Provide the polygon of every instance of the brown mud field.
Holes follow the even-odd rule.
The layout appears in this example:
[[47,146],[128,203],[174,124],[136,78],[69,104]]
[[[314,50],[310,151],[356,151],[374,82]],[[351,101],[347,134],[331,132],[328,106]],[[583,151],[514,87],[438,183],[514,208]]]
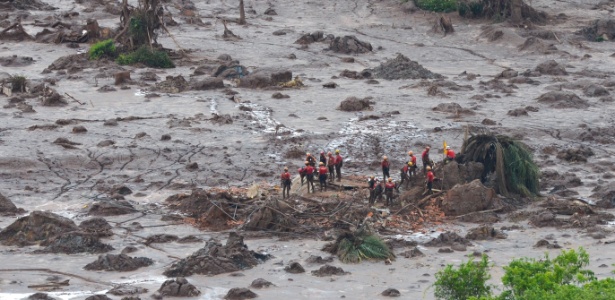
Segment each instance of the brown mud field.
[[[164,69],[119,65],[110,59],[88,60],[87,53],[93,42],[118,35],[122,5],[119,1],[59,0],[0,0],[0,195],[0,299],[172,299],[179,296],[194,299],[375,299],[398,295],[405,299],[433,299],[434,274],[447,264],[465,261],[468,255],[487,254],[493,264],[494,283],[504,273],[501,267],[517,256],[537,257],[583,246],[591,256],[590,268],[601,278],[611,275],[614,256],[615,159],[614,74],[615,3],[596,0],[530,1],[536,11],[545,12],[521,21],[461,18],[456,12],[441,16],[395,0],[245,1],[246,25],[238,25],[239,1],[161,1],[163,26],[154,38],[168,51],[176,67]],[[541,172],[539,197],[503,196],[479,181],[482,166],[453,162],[441,165],[443,140],[458,153],[467,134],[504,134],[527,144]],[[423,178],[413,178],[408,186],[400,187],[390,208],[379,200],[373,208],[368,205],[367,175],[380,175],[380,158],[387,154],[395,181],[410,149],[419,156],[425,146],[431,146],[438,180],[434,196],[423,196]],[[367,227],[386,240],[396,259],[347,264],[322,249],[344,231]],[[309,194],[296,175],[306,153],[337,150],[344,156],[343,181],[332,183],[327,190]],[[294,178],[290,198],[282,199],[278,177],[287,165]],[[455,32],[444,32],[449,17]]]

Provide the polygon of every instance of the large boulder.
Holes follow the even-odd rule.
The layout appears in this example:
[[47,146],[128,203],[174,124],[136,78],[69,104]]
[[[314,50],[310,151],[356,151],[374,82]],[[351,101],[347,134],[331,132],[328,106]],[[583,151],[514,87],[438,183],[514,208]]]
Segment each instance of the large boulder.
[[615,207],[615,186],[611,185],[601,185],[596,187],[592,190],[593,194],[590,197],[596,200],[596,205],[600,207],[609,209]]
[[0,241],[5,245],[16,245],[21,246],[32,245],[67,232],[79,230],[77,226],[73,221],[69,219],[50,212],[34,211],[29,215],[18,219],[12,224],[0,231]]
[[371,105],[371,97],[367,97],[362,99],[352,96],[345,99],[345,100],[340,103],[339,109],[343,111],[350,111],[348,112],[367,110],[371,108],[370,103]]
[[478,179],[469,183],[457,185],[447,192],[442,202],[441,207],[444,213],[448,216],[457,216],[488,209],[493,205],[496,194],[495,190],[485,187]]
[[163,283],[158,291],[162,296],[179,297],[194,297],[200,295],[201,293],[195,286],[190,283],[183,277],[178,277],[180,278],[168,280]]
[[127,255],[123,254],[116,255],[114,254],[105,254],[107,255],[102,255],[95,261],[86,265],[85,268],[87,270],[96,270],[115,271],[119,271],[123,272],[136,270],[141,267],[151,266],[154,263],[152,259],[144,257],[131,257]]
[[565,66],[562,65],[558,63],[554,60],[549,60],[539,64],[535,69],[537,71],[541,73],[541,74],[550,75],[557,75],[555,76],[564,75],[568,75],[567,71],[565,70]]
[[102,253],[114,250],[112,246],[101,242],[97,235],[76,231],[63,233],[41,243],[41,246],[45,246],[45,248],[41,250],[37,250],[37,253],[63,253],[67,254],[84,253]]
[[0,215],[7,215],[21,213],[25,212],[22,208],[17,208],[13,202],[4,196],[4,195],[0,194]]
[[437,173],[443,175],[439,177],[441,177],[443,185],[443,189],[447,190],[452,188],[458,184],[464,184],[472,181],[476,179],[480,179],[484,170],[484,165],[479,162],[468,162],[464,164],[459,164],[455,161],[452,161],[442,166],[442,169]]
[[366,53],[372,51],[372,46],[370,43],[361,41],[354,36],[346,36],[342,37],[335,37],[330,43],[329,49],[335,52],[340,53],[348,54],[355,53],[353,54],[360,53]]
[[579,96],[572,92],[566,91],[550,91],[538,97],[537,100],[539,103],[543,103],[548,105],[553,108],[567,108],[584,109],[590,106],[588,101],[579,97]]

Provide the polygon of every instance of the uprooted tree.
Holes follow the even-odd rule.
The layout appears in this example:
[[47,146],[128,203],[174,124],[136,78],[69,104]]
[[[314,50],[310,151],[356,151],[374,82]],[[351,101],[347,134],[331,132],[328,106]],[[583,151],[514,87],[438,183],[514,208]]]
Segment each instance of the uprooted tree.
[[518,24],[527,21],[540,24],[545,22],[548,16],[544,13],[536,10],[522,0],[458,0],[457,9],[460,15],[464,17],[475,18],[487,18],[497,20],[509,20],[513,23]]

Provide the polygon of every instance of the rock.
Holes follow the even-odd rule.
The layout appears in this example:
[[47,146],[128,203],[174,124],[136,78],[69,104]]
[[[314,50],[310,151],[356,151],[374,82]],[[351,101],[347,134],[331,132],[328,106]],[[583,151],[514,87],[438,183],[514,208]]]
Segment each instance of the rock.
[[250,287],[259,289],[263,288],[267,288],[271,286],[275,286],[274,284],[264,279],[260,278],[253,280],[252,282],[250,286]]
[[31,300],[54,300],[57,298],[54,298],[45,293],[38,292],[31,295],[24,299]]
[[586,87],[585,86],[584,93],[585,95],[591,97],[597,97],[606,96],[610,94],[604,87],[596,84],[592,84]]
[[150,71],[146,71],[141,75],[140,79],[144,81],[157,81],[158,79],[158,75],[157,77],[156,73]]
[[283,99],[290,98],[290,96],[285,94],[279,93],[281,92],[277,92],[273,94],[272,93],[272,98],[275,99]]
[[578,148],[570,148],[561,151],[557,153],[557,158],[571,162],[587,162],[588,158],[595,155],[592,149],[581,144]]
[[239,79],[238,87],[245,88],[250,88],[254,89],[265,88],[271,86],[271,80],[268,76],[256,74],[251,74],[251,75],[243,77]]
[[370,73],[372,78],[380,78],[388,80],[407,79],[433,79],[442,78],[442,76],[426,69],[415,61],[413,61],[398,53],[398,56],[394,59],[387,60],[378,67],[371,69],[366,69],[361,73],[366,74]]
[[160,139],[162,141],[167,141],[171,140],[171,135],[167,134],[163,134]]
[[195,171],[199,169],[198,163],[197,162],[194,162],[187,164],[185,168],[190,171]]
[[538,102],[546,104],[553,108],[567,108],[584,109],[590,106],[587,100],[582,99],[574,93],[566,91],[551,91],[544,94],[537,98]]
[[562,221],[557,219],[555,214],[554,214],[550,212],[541,212],[541,213],[534,215],[530,216],[529,222],[533,225],[537,227],[556,226],[563,224],[563,222]]
[[174,263],[163,274],[168,277],[181,276],[189,276],[194,274],[211,275],[209,276],[225,273],[236,272],[242,270],[249,269],[270,258],[270,256],[257,253],[253,251],[249,251],[247,247],[243,242],[243,237],[238,235],[237,233],[231,232],[225,246],[212,240],[206,242],[205,247],[199,250],[188,257]]
[[118,121],[115,119],[112,119],[108,120],[104,120],[106,121],[102,124],[105,126],[118,126]]
[[124,185],[120,185],[118,186],[114,186],[113,189],[114,192],[113,193],[121,195],[129,195],[133,193],[131,189],[128,187]]
[[399,291],[396,289],[393,288],[389,288],[387,289],[381,293],[382,296],[389,297],[399,297],[401,295]]
[[413,13],[417,11],[418,10],[414,1],[408,1],[400,3],[400,6],[403,12],[408,13]]
[[498,77],[507,79],[517,77],[518,75],[518,71],[512,70],[513,69],[509,69],[502,71],[502,72]]
[[450,248],[440,248],[439,250],[438,248],[438,253],[453,253],[454,251]]
[[95,216],[114,216],[134,213],[138,212],[132,205],[125,201],[100,200],[91,205],[88,211],[88,215]]
[[114,85],[122,85],[128,83],[132,82],[131,81],[130,71],[121,71],[123,72],[118,72],[114,74],[114,78],[115,80]]
[[294,274],[304,273],[305,271],[305,269],[297,262],[291,262],[289,265],[284,268],[285,271],[289,273]]
[[493,189],[485,187],[480,180],[476,179],[469,183],[465,184],[460,184],[455,186],[447,192],[442,202],[441,207],[442,211],[448,216],[457,216],[467,214],[473,212],[483,211],[492,207],[496,193]]
[[258,295],[246,288],[233,288],[228,291],[228,292],[224,298],[224,299],[231,300],[237,300],[250,299],[258,297]]
[[294,42],[296,44],[307,45],[315,42],[319,42],[324,40],[324,33],[321,31],[316,31],[314,32],[309,34],[305,34],[299,38],[299,39]]
[[107,292],[109,294],[120,296],[139,294],[147,293],[148,289],[135,286],[127,285],[118,285],[120,286],[116,286]]
[[370,103],[371,97],[367,97],[362,99],[360,99],[356,97],[349,97],[340,103],[339,109],[343,111],[349,111],[347,112],[367,110],[371,108]]
[[277,15],[277,12],[271,7],[270,7],[266,9],[264,13],[266,15]]
[[194,297],[200,295],[201,292],[193,285],[189,283],[186,279],[182,277],[178,277],[177,279],[173,279],[165,281],[161,286],[158,291],[162,296],[179,297]]
[[349,272],[345,272],[342,268],[329,265],[325,265],[320,268],[320,269],[311,271],[312,275],[320,277],[336,275],[345,275],[350,274]]
[[40,246],[45,246],[45,249],[34,251],[38,253],[62,253],[67,254],[84,253],[102,253],[114,250],[112,246],[103,243],[101,243],[97,235],[74,231],[72,232],[63,233],[57,236],[48,239],[42,242]]
[[515,117],[522,116],[528,116],[528,113],[526,109],[524,108],[516,108],[518,109],[510,110],[507,113],[507,115]]
[[121,272],[133,271],[138,269],[142,267],[146,267],[151,265],[154,263],[152,259],[144,257],[131,257],[127,255],[123,254],[117,255],[113,254],[100,255],[97,260],[91,263],[87,264],[84,268],[88,270],[120,271]]
[[[181,244],[194,243],[198,243],[202,242],[202,239],[197,237],[193,235],[189,235],[181,238],[176,241],[176,242]],[[182,219],[183,221],[183,218]]]
[[603,208],[608,209],[615,207],[615,186],[608,184],[600,185],[595,187],[592,191],[591,198],[596,199],[596,206]]
[[464,184],[472,181],[476,179],[480,179],[484,170],[484,165],[479,162],[468,162],[464,164],[459,164],[455,161],[452,161],[442,166],[442,173],[447,175],[442,178],[442,185],[444,189],[450,189],[459,184]]
[[205,79],[193,82],[189,85],[192,90],[211,90],[215,89],[224,88],[224,84],[222,78],[207,78]]
[[115,141],[111,140],[104,140],[100,142],[97,145],[97,147],[106,147],[111,146],[115,144]]
[[34,211],[29,215],[18,219],[10,225],[0,231],[0,239],[3,245],[11,246],[12,245],[22,246],[31,245],[59,235],[63,233],[78,230],[77,226],[72,220],[55,214],[50,212]]
[[470,229],[465,238],[471,240],[483,240],[502,239],[506,239],[507,235],[501,231],[496,229],[491,226],[484,225],[474,228]]
[[113,235],[112,228],[110,224],[103,218],[99,217],[95,217],[84,221],[80,223],[79,227],[83,232],[95,235],[99,237],[109,237]]
[[288,32],[288,30],[282,29],[281,30],[277,30],[272,32],[272,35],[277,36],[286,35]]
[[467,250],[467,247],[464,245],[460,243],[454,243],[451,245],[451,249],[455,251],[463,252]]
[[161,82],[156,83],[155,87],[152,89],[155,91],[169,93],[179,93],[184,91],[188,89],[190,85],[188,81],[186,81],[184,77],[180,75],[176,76],[177,77],[171,76],[167,76],[165,80]]
[[420,257],[425,255],[416,247],[413,248],[413,249],[400,253],[399,256],[402,256],[406,258]]
[[72,133],[83,133],[87,132],[87,129],[83,126],[75,126],[74,128],[73,126]]
[[323,88],[335,88],[339,86],[337,84],[333,82],[331,82],[323,84]]
[[156,234],[151,236],[147,237],[144,243],[145,245],[149,245],[153,243],[166,243],[176,241],[179,239],[178,236],[169,234]]
[[105,85],[104,85],[98,89],[97,90],[97,91],[102,93],[113,92],[117,91],[117,89],[111,86]]
[[544,75],[553,75],[557,76],[564,75],[568,75],[563,65],[561,65],[554,60],[549,60],[547,61],[542,63],[538,65],[535,69],[535,70]]
[[9,215],[20,214],[25,212],[26,211],[20,208],[17,208],[13,202],[0,193],[0,215]]
[[334,52],[348,54],[366,53],[372,51],[372,44],[358,40],[355,36],[345,36],[343,37],[336,37],[330,42],[329,49]]
[[460,107],[462,106],[457,103],[453,102],[448,102],[450,103],[441,103],[432,109],[434,111],[446,113],[450,113],[456,115],[466,114],[467,115],[475,115],[474,111]]
[[222,54],[217,57],[217,59],[220,61],[224,61],[228,62],[233,60],[231,55],[227,54]]
[[[598,19],[593,21],[592,21],[590,25],[582,29],[580,32],[582,34],[586,37],[588,41],[594,42],[602,40],[607,41],[611,41],[615,39],[615,20],[609,19]],[[607,3],[609,2],[603,1],[599,3]]]
[[497,125],[497,122],[493,120],[486,118],[481,122],[481,124],[489,126]]
[[293,79],[292,72],[287,70],[285,71],[272,72],[270,75],[271,83],[273,84],[284,83],[292,80]]
[[323,264],[332,262],[334,258],[332,256],[326,257],[328,258],[323,258],[320,256],[311,255],[311,256],[306,259],[306,263],[311,264]]
[[445,232],[440,234],[437,238],[434,238],[430,241],[426,243],[425,242],[425,246],[432,247],[436,247],[451,246],[455,243],[457,243],[462,244],[468,246],[472,244],[467,240],[456,233],[452,232]]
[[103,295],[93,295],[86,298],[84,299],[87,300],[112,300],[114,299],[107,297],[109,296]]
[[537,248],[545,247],[548,249],[559,249],[562,247],[556,242],[555,242],[552,244],[548,241],[544,239],[541,239],[533,246]]

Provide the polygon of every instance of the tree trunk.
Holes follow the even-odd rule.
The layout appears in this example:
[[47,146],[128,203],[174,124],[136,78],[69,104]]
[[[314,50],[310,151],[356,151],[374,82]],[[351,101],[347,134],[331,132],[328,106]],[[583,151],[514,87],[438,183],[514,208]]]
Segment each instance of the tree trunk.
[[515,24],[517,24],[522,23],[523,19],[522,12],[523,1],[521,0],[511,0],[511,22]]
[[245,11],[244,4],[244,0],[239,0],[239,6],[240,13],[239,24],[242,25],[246,24],[245,17]]

